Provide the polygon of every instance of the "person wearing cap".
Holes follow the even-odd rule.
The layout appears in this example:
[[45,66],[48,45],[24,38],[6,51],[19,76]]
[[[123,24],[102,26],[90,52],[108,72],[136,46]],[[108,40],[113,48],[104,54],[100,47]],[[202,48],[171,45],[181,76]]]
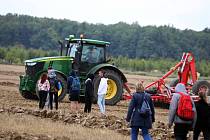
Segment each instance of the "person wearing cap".
[[55,71],[52,67],[49,67],[48,70],[48,79],[50,84],[49,97],[49,104],[51,111],[53,108],[53,99],[54,99],[56,111],[58,108],[58,92],[59,88],[58,86],[58,82]]

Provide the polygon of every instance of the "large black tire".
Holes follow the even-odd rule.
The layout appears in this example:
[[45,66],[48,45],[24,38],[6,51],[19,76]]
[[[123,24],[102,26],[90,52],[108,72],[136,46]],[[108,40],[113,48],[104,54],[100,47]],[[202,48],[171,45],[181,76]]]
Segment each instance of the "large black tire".
[[204,80],[200,80],[196,82],[192,87],[192,92],[196,95],[198,95],[199,89],[203,87],[206,87],[207,88],[207,92],[206,92],[208,97],[209,95],[210,97],[210,83]]
[[62,91],[60,95],[58,97],[58,101],[62,101],[65,97],[67,92],[67,81],[66,80],[61,74],[57,73],[56,74],[57,78],[61,83],[62,87]]
[[[58,101],[62,101],[64,99],[67,92],[67,82],[65,78],[59,73],[56,73],[56,76],[59,82],[60,81],[61,82],[62,90],[62,91],[58,96]],[[38,84],[38,80],[37,82],[36,87],[36,93],[37,97],[39,97],[37,85]]]
[[24,97],[26,99],[37,100],[39,98],[37,96],[28,91],[21,91],[20,93],[22,97]]
[[[112,70],[109,70],[105,69],[106,75],[106,76],[109,80],[108,81],[108,88],[106,96],[106,104],[109,105],[114,105],[120,101],[122,97],[123,90],[123,86],[122,82],[121,77],[119,74]],[[97,93],[100,80],[100,78],[97,74],[94,79],[94,102],[98,101],[97,100]]]
[[177,78],[175,79],[174,79],[170,82],[169,86],[171,87],[175,87],[179,82],[179,79]]

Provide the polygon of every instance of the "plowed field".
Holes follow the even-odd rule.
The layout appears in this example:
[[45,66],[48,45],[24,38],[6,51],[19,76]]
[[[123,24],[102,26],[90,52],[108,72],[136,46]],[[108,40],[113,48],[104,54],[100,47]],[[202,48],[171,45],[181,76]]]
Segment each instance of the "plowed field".
[[[101,117],[99,111],[99,110],[97,105],[93,105],[93,112],[88,115],[83,113],[84,104],[81,104],[80,113],[74,113],[70,111],[70,103],[66,97],[59,105],[59,111],[51,111],[47,110],[39,111],[38,108],[38,101],[34,100],[27,100],[22,97],[19,93],[18,89],[19,83],[19,75],[24,74],[24,66],[8,65],[0,65],[0,139],[18,139],[51,140],[57,139],[58,140],[119,140],[129,140],[129,128],[127,124],[124,119],[126,115],[129,102],[124,100],[120,102],[115,106],[106,106],[107,117]],[[156,108],[156,121],[153,125],[153,128],[150,132],[154,139],[160,140],[165,139],[173,139],[173,133],[172,129],[166,128],[167,124],[168,110],[166,109]],[[158,78],[143,76],[135,75],[131,75],[125,74],[131,87],[139,80],[144,80],[146,84]]]

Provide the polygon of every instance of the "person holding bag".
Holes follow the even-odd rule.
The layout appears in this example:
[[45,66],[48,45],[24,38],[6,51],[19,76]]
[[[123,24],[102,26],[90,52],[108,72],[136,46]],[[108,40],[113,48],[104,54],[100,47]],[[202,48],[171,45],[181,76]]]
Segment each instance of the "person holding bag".
[[[155,120],[155,112],[153,103],[151,97],[148,93],[144,92],[144,88],[142,82],[140,82],[136,84],[136,91],[133,95],[132,99],[129,105],[128,111],[126,119],[127,122],[130,122],[131,132],[131,140],[137,140],[138,138],[139,129],[143,130],[142,131],[142,135],[144,139],[145,140],[152,140],[152,139],[148,131],[148,129],[150,129],[152,128],[152,124]],[[145,106],[144,108],[144,102],[148,104],[147,110]],[[149,110],[147,114],[147,111],[148,108]]]

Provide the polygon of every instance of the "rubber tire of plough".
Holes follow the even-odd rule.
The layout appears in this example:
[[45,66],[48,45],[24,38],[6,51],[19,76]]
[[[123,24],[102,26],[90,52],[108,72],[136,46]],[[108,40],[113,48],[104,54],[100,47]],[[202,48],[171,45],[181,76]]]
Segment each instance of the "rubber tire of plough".
[[179,83],[179,79],[175,78],[177,79],[174,79],[171,81],[169,85],[170,87],[174,87]]
[[205,86],[209,89],[208,90],[207,96],[210,96],[210,83],[204,80],[200,80],[196,82],[192,87],[192,92],[196,95],[198,95],[199,89],[201,86]]

